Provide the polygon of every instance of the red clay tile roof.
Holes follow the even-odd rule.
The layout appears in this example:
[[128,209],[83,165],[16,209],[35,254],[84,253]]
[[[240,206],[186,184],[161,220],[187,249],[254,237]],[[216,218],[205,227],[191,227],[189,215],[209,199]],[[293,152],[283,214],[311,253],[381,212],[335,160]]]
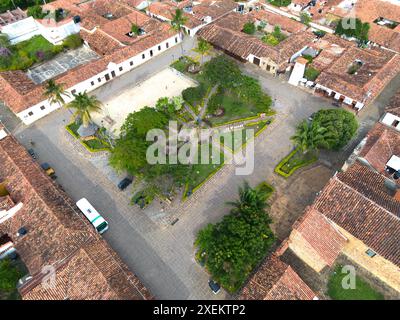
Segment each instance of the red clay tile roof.
[[[373,49],[362,49],[354,47],[350,47],[344,54],[333,63],[330,67],[320,74],[316,81],[319,84],[361,102],[368,103],[374,99],[400,70],[400,56],[387,50]],[[348,74],[349,66],[357,60],[362,61],[362,65],[355,74]]]
[[[88,42],[90,47],[104,57],[79,66],[53,78],[58,83],[63,83],[67,89],[100,73],[106,70],[109,63],[113,62],[118,64],[172,37],[176,34],[167,23],[162,23],[120,3],[111,4],[104,0],[98,0],[94,2],[86,3],[78,7],[73,4],[77,0],[69,0],[70,7],[81,15],[83,20],[86,18],[85,13],[98,17],[100,22],[91,26],[85,25],[90,29],[95,26],[100,27],[92,31],[82,28],[81,31],[82,38]],[[44,100],[43,93],[45,84],[36,85],[23,71],[10,71],[6,72],[0,72],[0,98],[14,113],[18,113]],[[136,23],[146,31],[144,35],[130,38],[124,34],[130,32],[131,22]],[[106,12],[108,8],[114,13],[116,17],[121,17],[114,20],[108,20],[98,14]],[[50,4],[57,6],[59,0]],[[92,8],[98,8],[94,11],[90,11]],[[128,45],[124,46],[123,42]]]
[[339,173],[330,180],[321,193],[314,202],[313,207],[324,215],[330,220],[341,227],[368,246],[378,254],[400,267],[400,203],[393,199],[387,194],[383,176],[356,162],[345,172]]
[[297,231],[310,246],[318,253],[319,259],[323,260],[327,265],[332,266],[337,257],[341,251],[346,241],[346,238],[338,232],[330,222],[319,212],[313,207],[308,207],[302,217],[294,224],[293,229]]
[[397,92],[392,98],[389,104],[386,108],[385,110],[395,115],[400,116],[400,90],[397,91]]
[[215,46],[243,59],[247,59],[250,54],[260,57],[269,57],[279,65],[286,63],[292,55],[311,43],[314,38],[314,34],[307,32],[302,32],[293,34],[276,46],[271,46],[261,41],[259,38],[240,32],[247,21],[255,21],[251,15],[245,16],[238,13],[230,13],[230,14],[206,26],[199,30],[198,35],[206,40]]
[[251,277],[249,281],[243,289],[239,297],[240,300],[312,300],[317,296],[303,281],[292,268],[280,260],[277,256],[273,254],[262,264],[255,274]]
[[[152,298],[149,293],[113,251],[95,231],[88,221],[80,214],[71,199],[63,192],[55,184],[17,141],[11,135],[0,140],[0,181],[4,183],[14,204],[23,203],[22,208],[12,217],[0,224],[0,235],[6,234],[11,237],[15,247],[28,269],[33,278],[24,285],[21,290],[24,299],[53,299],[62,297],[66,288],[70,288],[74,291],[69,294],[72,299],[98,299],[102,298],[123,299],[135,299]],[[55,266],[58,279],[56,290],[47,290],[41,287],[42,268],[49,265]],[[27,235],[17,236],[17,232],[22,226],[27,230]],[[70,278],[78,281],[71,286]],[[65,265],[71,272],[63,272]]]
[[367,135],[367,139],[366,143],[363,148],[360,152],[360,156],[367,160],[372,167],[380,173],[385,175],[386,164],[393,155],[400,156],[400,134],[399,132],[380,123],[376,123],[374,127],[371,129]]
[[256,19],[260,21],[264,21],[271,25],[278,25],[280,26],[282,30],[292,33],[296,33],[307,29],[307,26],[299,22],[284,16],[277,14],[264,10],[256,10],[258,11],[253,11],[249,14],[251,15]]

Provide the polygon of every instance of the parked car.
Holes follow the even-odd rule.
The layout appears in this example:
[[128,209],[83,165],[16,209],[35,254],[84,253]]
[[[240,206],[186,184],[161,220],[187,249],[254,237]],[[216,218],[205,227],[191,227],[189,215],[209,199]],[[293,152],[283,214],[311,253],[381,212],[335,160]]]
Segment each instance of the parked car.
[[118,187],[121,191],[125,189],[131,184],[133,180],[130,178],[127,177],[125,178],[118,183]]
[[219,284],[211,279],[208,282],[209,286],[213,292],[214,294],[218,294],[220,292],[220,288],[221,288]]
[[45,171],[48,176],[53,177],[55,176],[55,172],[53,168],[47,163],[42,163],[41,166],[44,171]]
[[36,155],[33,149],[29,149],[27,150],[30,155],[33,159],[36,159]]

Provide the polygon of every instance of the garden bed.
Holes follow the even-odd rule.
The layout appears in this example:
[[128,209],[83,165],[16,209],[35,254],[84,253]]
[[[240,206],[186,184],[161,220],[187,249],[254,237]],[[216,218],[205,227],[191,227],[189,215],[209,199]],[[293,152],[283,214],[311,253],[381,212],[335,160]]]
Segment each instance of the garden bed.
[[192,172],[188,181],[185,186],[184,194],[182,199],[185,199],[196,191],[222,167],[224,163],[224,153],[220,151],[220,159],[219,163],[213,164],[211,156],[212,156],[212,150],[213,148],[210,144],[209,149],[209,154],[210,158],[209,160],[210,164],[194,164],[192,167]]
[[311,151],[304,153],[299,149],[295,149],[276,166],[275,171],[278,174],[286,178],[290,176],[297,170],[301,168],[311,164],[317,161],[319,157],[315,153]]
[[72,122],[66,126],[66,130],[84,146],[89,152],[93,152],[108,151],[110,148],[109,144],[103,141],[96,137],[92,139],[88,140],[82,140],[80,136],[77,132],[81,124],[81,123],[73,121],[74,122]]
[[[264,120],[259,122],[249,124],[237,129],[223,133],[220,137],[220,144],[224,144],[225,140],[231,137],[232,141],[232,146],[227,145],[225,146],[233,152],[235,152],[239,150],[246,144],[250,137],[247,137],[245,129],[254,129],[254,137],[258,136],[265,128],[266,130],[268,120]],[[238,134],[238,130],[240,133]]]
[[170,65],[173,68],[177,70],[182,73],[189,74],[191,74],[187,72],[189,66],[195,62],[193,59],[187,56],[183,56],[181,57]]
[[383,300],[384,298],[382,294],[376,291],[367,283],[360,277],[356,275],[356,281],[354,289],[344,289],[342,285],[343,278],[350,275],[347,273],[342,273],[342,266],[338,265],[330,276],[328,284],[328,294],[332,299],[337,300]]
[[221,116],[212,116],[208,119],[213,126],[217,126],[234,122],[237,120],[253,118],[257,118],[259,114],[260,110],[253,105],[255,104],[248,103],[244,101],[233,92],[230,90],[221,90],[219,89],[210,99],[208,108],[214,110],[221,108],[224,110],[224,114]]
[[71,35],[60,45],[54,45],[40,35],[36,35],[30,39],[8,47],[9,54],[0,56],[0,71],[15,70],[26,70],[36,63],[40,63],[51,59],[65,49],[73,49],[77,48],[82,44],[82,40],[79,35]]

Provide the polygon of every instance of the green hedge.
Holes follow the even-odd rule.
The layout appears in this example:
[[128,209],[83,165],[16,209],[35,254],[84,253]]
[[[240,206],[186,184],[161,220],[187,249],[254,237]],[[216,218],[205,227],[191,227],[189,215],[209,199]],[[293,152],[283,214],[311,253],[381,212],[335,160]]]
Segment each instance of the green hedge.
[[318,159],[317,155],[312,155],[312,157],[302,162],[297,165],[292,167],[289,171],[290,172],[286,172],[282,170],[282,167],[290,161],[292,157],[296,155],[297,152],[302,152],[297,148],[296,147],[289,155],[282,159],[280,163],[276,166],[274,172],[286,178],[290,177],[295,171],[301,168],[311,164],[317,161]]
[[104,151],[109,151],[110,149],[109,145],[106,143],[97,138],[90,140],[86,141],[82,141],[80,138],[79,134],[77,132],[78,127],[79,129],[79,125],[74,122],[73,122],[65,126],[66,130],[84,146],[88,151],[92,153]]

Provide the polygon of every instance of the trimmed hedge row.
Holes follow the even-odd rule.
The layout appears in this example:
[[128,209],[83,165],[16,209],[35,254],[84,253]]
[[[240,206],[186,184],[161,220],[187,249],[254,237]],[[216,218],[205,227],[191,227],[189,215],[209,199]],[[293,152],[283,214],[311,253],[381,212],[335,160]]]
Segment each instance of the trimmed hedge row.
[[[81,140],[79,135],[77,134],[69,127],[72,123],[69,124],[65,126],[65,127],[67,131],[68,132],[84,146],[89,152],[94,153],[104,151],[109,151],[110,149],[109,147],[96,149],[91,148],[90,146],[86,144],[86,142]],[[101,140],[97,138],[93,139],[96,140],[101,141]]]
[[298,152],[301,152],[297,148],[290,152],[289,155],[282,159],[279,164],[275,167],[274,172],[286,178],[290,177],[295,171],[301,168],[311,164],[317,161],[318,157],[317,156],[313,156],[310,160],[303,162],[298,165],[291,168],[289,172],[286,172],[280,169]]

